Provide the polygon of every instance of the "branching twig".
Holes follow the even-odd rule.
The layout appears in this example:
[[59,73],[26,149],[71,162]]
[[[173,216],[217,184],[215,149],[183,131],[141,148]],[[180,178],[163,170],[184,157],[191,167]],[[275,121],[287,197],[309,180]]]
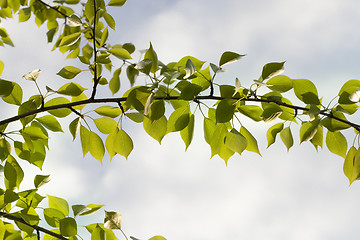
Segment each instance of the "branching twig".
[[52,236],[58,239],[63,240],[68,240],[68,238],[66,238],[63,236],[59,234],[52,232],[51,231],[37,225],[32,225],[28,223],[24,220],[21,218],[17,217],[5,212],[1,212],[0,210],[0,216],[7,219],[24,224],[36,230],[38,235],[38,239],[40,239],[39,236],[40,236],[39,232],[42,232]]

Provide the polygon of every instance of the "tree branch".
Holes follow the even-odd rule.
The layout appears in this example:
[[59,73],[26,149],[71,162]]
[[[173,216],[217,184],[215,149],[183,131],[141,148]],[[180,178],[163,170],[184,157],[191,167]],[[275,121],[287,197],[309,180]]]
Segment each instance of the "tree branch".
[[60,14],[66,19],[69,17],[70,16],[68,16],[64,13],[59,10],[58,7],[55,7],[50,5],[46,3],[41,0],[35,0],[37,1],[44,5],[45,6],[52,9]]
[[[75,106],[91,104],[98,103],[114,103],[118,104],[127,100],[127,97],[123,97],[119,98],[104,98],[94,99],[90,98],[85,100],[79,101],[63,104],[49,106],[41,108],[28,112],[12,117],[0,121],[0,125],[2,125],[17,121],[23,118],[33,115],[51,110],[62,109],[66,108],[71,110]],[[274,103],[281,106],[291,109],[295,109],[296,114],[298,110],[307,111],[311,110],[305,107],[292,105],[275,100],[254,98],[249,98],[233,97],[227,98],[219,96],[213,96],[209,95],[207,96],[198,96],[192,100],[194,101],[207,100],[218,100],[229,99],[238,100],[246,102],[253,102]],[[346,124],[354,128],[360,132],[360,125],[357,124],[344,119],[342,119],[332,115],[331,113],[324,112],[320,112],[319,114],[336,120]],[[164,96],[162,97],[155,97],[154,100],[182,100],[177,96]]]
[[94,78],[93,91],[92,89],[91,99],[94,99],[96,94],[97,88],[97,84],[98,86],[99,80],[97,74],[97,62],[96,64],[97,58],[96,40],[96,19],[97,11],[96,4],[96,0],[92,0],[94,1],[94,25],[92,29],[93,32],[92,37],[93,42],[94,60],[94,70],[93,68],[94,75],[93,80]]
[[[66,238],[63,236],[59,234],[57,234],[37,225],[32,225],[28,223],[24,220],[23,219],[12,215],[5,212],[1,212],[0,210],[0,216],[7,219],[21,223],[26,225],[36,230],[38,233],[38,235],[40,231],[41,232],[45,233],[54,237],[61,240],[68,240],[68,238]],[[38,236],[39,238],[39,235]]]

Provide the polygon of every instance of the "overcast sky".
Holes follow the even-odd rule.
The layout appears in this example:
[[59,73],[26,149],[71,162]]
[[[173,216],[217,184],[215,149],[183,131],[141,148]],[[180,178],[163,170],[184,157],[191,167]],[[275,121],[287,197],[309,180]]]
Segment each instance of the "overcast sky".
[[[310,240],[355,239],[358,235],[358,226],[360,186],[356,181],[349,189],[347,180],[342,171],[343,160],[329,152],[326,148],[317,152],[308,142],[300,145],[298,139],[288,154],[281,141],[266,150],[266,129],[270,126],[244,120],[247,128],[257,136],[263,157],[247,152],[241,156],[235,155],[229,160],[228,166],[218,157],[210,158],[210,148],[202,138],[202,119],[197,117],[195,138],[187,153],[178,133],[168,134],[160,145],[146,134],[141,125],[125,122],[125,129],[133,138],[136,147],[127,160],[117,156],[110,162],[106,158],[102,165],[88,154],[83,160],[79,141],[72,142],[65,123],[63,127],[66,133],[61,135],[52,134],[52,139],[43,174],[51,174],[53,180],[43,188],[43,192],[68,199],[73,204],[106,203],[106,210],[120,211],[123,215],[123,231],[142,240],[158,234],[170,240],[190,239],[201,240],[229,239]],[[128,0],[124,7],[113,9],[112,14],[117,18],[117,32],[111,32],[111,40],[117,43],[132,42],[140,49],[146,49],[151,41],[162,62],[176,61],[187,55],[217,63],[222,51],[231,50],[248,56],[228,67],[229,72],[219,76],[219,80],[232,84],[237,76],[246,87],[259,77],[263,65],[268,62],[287,60],[284,74],[294,78],[306,78],[315,82],[324,101],[332,99],[347,80],[360,78],[359,66],[360,34],[358,30],[360,2],[356,0],[237,0],[180,0],[176,1],[166,0]],[[73,64],[58,53],[48,51],[52,46],[47,44],[44,28],[38,29],[31,24],[20,24],[8,22],[4,23],[17,48],[0,48],[0,57],[7,65],[2,77],[23,83],[20,76],[38,67],[43,70],[38,80],[43,86],[61,86],[65,82],[54,75],[62,66]],[[11,114],[17,110],[3,109],[4,114]],[[95,216],[101,222],[102,212]],[[299,138],[295,127],[292,133]],[[124,88],[127,80],[122,77]],[[30,97],[31,91],[25,94]]]

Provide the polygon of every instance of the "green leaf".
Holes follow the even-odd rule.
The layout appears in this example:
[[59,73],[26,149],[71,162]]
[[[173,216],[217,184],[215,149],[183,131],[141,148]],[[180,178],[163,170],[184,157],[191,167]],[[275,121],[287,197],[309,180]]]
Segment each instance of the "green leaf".
[[105,153],[105,148],[102,139],[94,132],[90,131],[89,136],[89,149],[90,153],[93,157],[101,162],[103,158]]
[[287,149],[287,151],[289,151],[291,147],[292,147],[294,143],[293,138],[290,127],[287,127],[285,128],[280,131],[280,135],[281,139],[285,145]]
[[75,206],[72,206],[73,208],[74,213],[75,217],[76,215],[81,216],[85,216],[90,215],[96,212],[104,206],[105,205],[93,204],[88,204],[86,207],[86,209],[82,209],[81,211],[76,214],[75,215],[74,207]]
[[315,135],[318,129],[319,123],[320,121],[317,119],[313,120],[315,121],[311,121],[303,122],[301,127],[300,128],[300,143],[308,141],[312,139]]
[[[0,75],[1,75],[4,69],[4,64],[1,60],[0,62]],[[0,89],[1,89],[1,88],[0,87]],[[1,95],[1,94],[0,93],[0,95]]]
[[127,159],[129,155],[133,149],[133,142],[129,135],[122,129],[120,129],[115,136],[114,147],[115,152],[123,156]]
[[34,184],[35,188],[38,188],[44,185],[50,181],[50,175],[36,175],[34,179]]
[[310,141],[316,149],[317,150],[318,150],[318,146],[323,147],[323,129],[321,125],[319,125],[317,130],[315,134],[311,140]]
[[116,57],[122,60],[131,59],[132,59],[131,55],[130,54],[126,49],[122,48],[110,48],[112,49],[108,49],[107,51]]
[[186,127],[189,123],[190,119],[190,109],[189,105],[188,105],[175,109],[173,113],[171,114],[167,123],[167,131],[169,132],[173,132],[180,131]]
[[175,64],[174,68],[186,68],[186,63],[188,62],[189,58],[195,67],[197,71],[200,71],[202,67],[205,62],[206,61],[202,61],[194,57],[190,56],[185,56]]
[[100,115],[109,117],[114,118],[118,117],[121,113],[121,109],[118,107],[106,106],[102,106],[95,109],[95,112]]
[[202,91],[202,87],[198,85],[191,83],[187,85],[181,92],[179,99],[188,100],[192,100],[196,97],[197,97],[200,92]]
[[68,237],[75,236],[77,233],[77,224],[74,218],[68,217],[65,218],[61,220],[60,221],[60,231],[61,235]]
[[276,138],[277,134],[283,130],[284,124],[282,123],[278,123],[272,126],[272,127],[268,129],[266,136],[267,136],[268,146],[266,147],[270,147],[273,143],[275,143]]
[[90,150],[90,131],[85,127],[81,125],[80,128],[80,136],[82,148],[83,155],[85,158],[85,156]]
[[[321,120],[321,124],[325,127],[330,131],[335,132],[333,131],[338,131],[350,128],[350,125],[347,124],[339,121],[333,118],[327,117],[325,117],[325,118]],[[341,119],[348,121],[347,120],[342,112],[332,111],[332,116]]]
[[14,85],[10,95],[3,97],[2,96],[2,100],[6,102],[7,103],[17,105],[21,105],[22,101],[23,93],[22,89],[18,83],[13,82],[13,86]]
[[283,109],[278,105],[274,103],[264,103],[263,106],[263,110],[264,108],[262,115],[263,121],[266,123],[270,123],[277,119],[283,112]]
[[22,133],[26,133],[32,140],[43,139],[48,139],[48,138],[47,134],[43,132],[43,130],[39,127],[31,125],[26,127],[22,130]]
[[100,224],[96,224],[96,226],[91,233],[91,240],[105,240],[105,231],[98,225]]
[[60,42],[59,47],[63,47],[67,46],[67,47],[71,46],[77,42],[80,38],[81,36],[81,32],[77,32],[66,36],[64,36]]
[[48,224],[52,227],[59,227],[60,221],[61,219],[65,218],[65,214],[61,211],[57,209],[53,208],[47,208],[43,210],[44,216],[44,217],[47,223]]
[[[71,102],[67,99],[63,97],[57,97],[50,100],[45,103],[45,107],[53,106],[58,105],[67,104]],[[48,112],[56,117],[62,118],[67,116],[72,112],[70,109],[66,108],[62,108],[60,109],[52,110],[48,110]]]
[[225,143],[225,144],[228,148],[234,152],[236,152],[240,155],[247,147],[248,143],[247,139],[240,133],[235,129],[233,128],[231,131],[226,134]]
[[294,92],[298,99],[307,104],[311,104],[318,105],[320,104],[320,102],[318,98],[318,94],[317,90],[315,86],[310,80],[304,79],[293,79],[293,84]]
[[235,104],[234,106],[235,100],[229,99],[222,99],[217,106],[216,111],[216,122],[219,123],[224,123],[230,121],[233,117],[235,109]]
[[123,6],[125,4],[126,0],[111,0],[108,5],[111,6]]
[[259,82],[262,82],[268,78],[270,78],[277,75],[282,73],[284,71],[284,67],[285,61],[283,62],[274,62],[265,64],[263,68],[261,78],[260,76]]
[[80,128],[81,122],[81,118],[79,117],[75,119],[69,124],[69,130],[73,137],[73,141],[74,141]]
[[330,152],[331,152],[340,156],[344,158],[346,158],[347,146],[347,141],[343,134],[340,132],[334,132],[328,131],[326,137],[326,144]]
[[163,100],[158,100],[160,101],[154,101],[151,103],[150,110],[148,116],[152,121],[156,120],[164,116],[165,112],[165,104]]
[[161,236],[155,236],[149,239],[150,240],[165,240],[167,239]]
[[211,153],[211,157],[212,157],[217,154],[220,156],[220,153],[222,145],[223,145],[228,149],[225,145],[225,139],[227,132],[228,132],[226,127],[225,124],[221,123],[220,124],[216,124],[216,125],[210,140]]
[[187,150],[187,149],[191,143],[193,136],[194,132],[194,128],[195,118],[193,114],[190,114],[189,124],[182,130],[180,132],[181,137],[184,142],[186,147],[185,150]]
[[126,117],[127,117],[131,120],[137,123],[141,123],[143,122],[145,117],[144,116],[143,114],[136,112],[132,113],[126,113]]
[[41,117],[36,118],[36,120],[40,122],[43,126],[50,130],[54,132],[63,132],[63,131],[60,124],[54,116],[50,115],[46,115]]
[[116,127],[117,129],[117,122],[113,119],[109,117],[100,117],[102,118],[93,119],[94,122],[99,131],[104,134],[108,134],[114,130]]
[[4,168],[5,186],[6,184],[7,189],[19,188],[21,182],[22,182],[24,175],[24,173],[22,169],[18,163],[15,158],[10,155],[9,155],[5,163]]
[[244,127],[243,126],[240,128],[240,132],[247,140],[248,144],[246,148],[246,150],[254,152],[260,155],[261,156],[258,146],[256,138]]
[[219,61],[219,66],[221,67],[225,65],[225,64],[229,64],[230,63],[235,62],[245,56],[246,55],[241,55],[234,52],[227,51],[223,53]]
[[[5,80],[0,79],[0,97],[5,97],[11,94],[13,90],[14,86],[13,82]],[[0,76],[1,74],[1,62],[0,64]]]
[[273,77],[266,82],[268,88],[274,91],[282,92],[286,92],[293,88],[293,84],[291,79],[289,77],[282,75],[278,75]]
[[139,71],[136,69],[134,64],[127,66],[126,73],[128,78],[131,85],[132,87],[134,84],[136,79],[139,74]]
[[152,65],[150,71],[150,72],[155,73],[158,69],[158,58],[156,53],[154,49],[153,48],[152,44],[150,42],[150,46],[149,48],[146,52],[144,56],[144,59],[150,59],[152,61]]
[[346,156],[343,167],[344,174],[346,175],[349,180],[349,181],[350,186],[355,180],[359,180],[360,178],[360,152],[356,148],[352,146],[347,153]]
[[80,85],[77,83],[71,82],[64,85],[58,89],[57,93],[72,96],[78,96],[87,88],[84,88]]
[[108,39],[109,34],[108,31],[108,27],[106,27],[103,32],[101,38],[100,42],[100,46],[104,46],[104,45]]
[[119,91],[120,87],[120,76],[122,68],[119,68],[114,71],[113,76],[110,81],[109,83],[109,87],[113,95]]
[[117,212],[111,212],[105,211],[104,227],[108,229],[121,229],[121,225],[122,217],[121,213]]
[[118,128],[114,129],[113,130],[113,131],[109,133],[109,134],[106,139],[105,144],[106,149],[110,157],[110,160],[112,160],[112,158],[116,155],[116,151],[114,149],[114,144],[116,135],[118,131]]
[[211,139],[216,127],[216,123],[210,119],[208,118],[204,118],[204,137],[205,141],[209,144],[211,143]]
[[166,135],[167,131],[167,120],[165,116],[163,116],[158,119],[154,120],[153,121],[148,118],[145,117],[143,120],[143,125],[144,129],[150,136],[156,140],[161,144],[161,142],[164,136]]
[[338,103],[343,104],[353,104],[354,102],[350,100],[350,96],[355,92],[357,91],[360,86],[360,81],[358,80],[349,80],[343,85],[338,94],[339,96]]
[[49,208],[52,208],[60,211],[64,216],[68,216],[69,212],[69,206],[66,200],[61,198],[49,195],[47,195],[48,197],[48,202]]
[[56,74],[66,79],[72,79],[76,77],[82,70],[79,69],[79,68],[71,66],[67,66],[63,68]]
[[239,112],[257,122],[263,120],[262,117],[263,112],[262,108],[256,105],[242,105],[237,108],[237,109]]
[[114,31],[115,29],[115,24],[116,26],[114,18],[108,13],[107,12],[103,12],[103,16],[105,20],[109,27],[113,29]]
[[90,24],[92,24],[95,16],[94,3],[94,1],[87,1],[85,5],[85,9],[84,13],[87,19],[89,20]]

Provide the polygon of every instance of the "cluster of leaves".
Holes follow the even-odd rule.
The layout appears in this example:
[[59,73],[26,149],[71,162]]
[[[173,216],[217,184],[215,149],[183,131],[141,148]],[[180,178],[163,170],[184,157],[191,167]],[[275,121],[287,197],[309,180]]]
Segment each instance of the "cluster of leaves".
[[[211,148],[211,157],[218,155],[226,162],[235,154],[241,155],[245,150],[260,154],[257,140],[243,123],[243,118],[249,118],[256,122],[274,123],[266,133],[268,147],[275,143],[278,134],[288,151],[294,145],[293,126],[299,125],[299,142],[309,142],[317,149],[323,147],[324,137],[328,150],[344,158],[344,172],[351,183],[360,178],[360,156],[358,143],[348,148],[348,140],[342,131],[352,127],[355,131],[355,141],[358,136],[360,126],[346,119],[356,113],[360,99],[360,80],[350,80],[343,85],[338,94],[327,106],[323,104],[315,85],[308,79],[292,79],[282,74],[285,62],[276,62],[265,64],[259,78],[245,88],[237,78],[234,85],[220,84],[216,82],[217,75],[224,71],[224,66],[245,56],[231,51],[224,52],[217,63],[207,63],[191,56],[184,57],[178,61],[165,64],[160,61],[151,43],[148,49],[141,53],[141,60],[134,63],[132,59],[137,52],[132,43],[114,44],[109,43],[110,30],[115,28],[115,21],[106,8],[113,6],[123,6],[127,0],[92,0],[82,3],[78,0],[57,0],[50,5],[40,0],[1,0],[0,19],[12,18],[17,13],[20,23],[29,20],[32,14],[38,27],[47,23],[47,40],[54,43],[54,48],[72,58],[79,59],[79,66],[63,66],[57,74],[67,82],[56,91],[47,85],[45,95],[37,82],[42,70],[37,69],[23,76],[24,80],[32,81],[39,92],[24,100],[21,84],[0,78],[0,94],[3,104],[10,104],[17,108],[18,115],[0,120],[0,170],[4,172],[5,189],[0,189],[0,215],[5,219],[14,221],[18,229],[11,223],[0,220],[0,238],[5,239],[40,239],[40,232],[46,233],[43,239],[77,239],[77,217],[90,214],[100,209],[103,205],[92,204],[84,205],[72,205],[72,216],[66,199],[48,195],[48,207],[42,209],[45,221],[52,231],[39,226],[39,205],[45,197],[37,193],[39,187],[49,181],[49,175],[36,175],[34,181],[34,189],[19,191],[25,173],[16,159],[25,160],[41,169],[46,157],[46,152],[49,148],[49,132],[63,132],[60,119],[72,116],[68,129],[74,139],[79,136],[84,157],[88,153],[101,162],[107,153],[111,160],[116,154],[128,158],[134,147],[131,136],[127,133],[124,118],[140,124],[149,135],[160,143],[168,133],[179,132],[186,148],[191,144],[194,133],[196,112],[203,117],[204,138]],[[105,211],[105,222],[86,225],[93,239],[117,239],[112,230],[117,229],[121,231],[121,213]],[[125,75],[131,87],[120,97],[113,96],[119,93],[121,80]],[[0,28],[1,44],[13,45],[5,29]],[[97,97],[99,87],[107,88],[108,94],[105,98]],[[301,105],[295,105],[284,96],[292,93]],[[139,75],[147,76],[145,84],[141,84],[136,80]],[[12,122],[21,122],[21,129],[14,129]],[[162,236],[155,236],[150,240],[163,240]],[[84,82],[90,72],[92,81]],[[0,75],[5,65],[0,61]],[[101,107],[94,107],[94,103],[102,103]],[[74,8],[82,10],[76,14]]]

